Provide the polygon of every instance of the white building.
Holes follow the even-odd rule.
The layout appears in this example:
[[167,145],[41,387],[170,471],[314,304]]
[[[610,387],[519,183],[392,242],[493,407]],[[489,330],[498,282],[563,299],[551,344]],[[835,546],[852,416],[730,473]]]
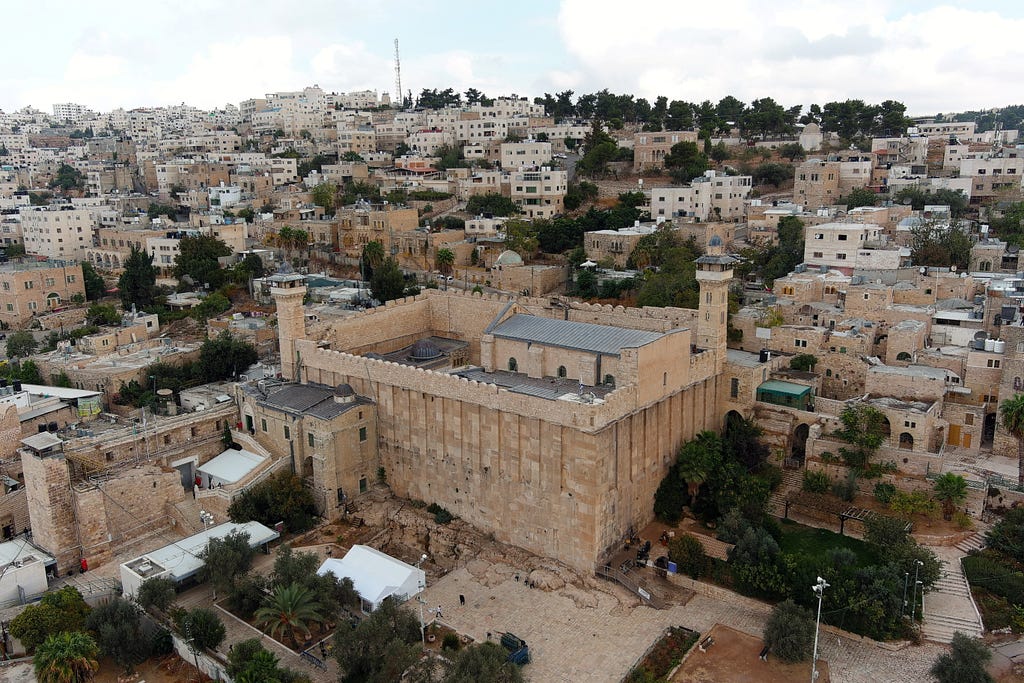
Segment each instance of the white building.
[[849,274],[854,269],[888,270],[898,268],[903,257],[901,250],[890,244],[882,226],[868,223],[833,223],[818,224],[805,227],[805,246],[804,261],[808,266],[834,269]]
[[552,156],[551,142],[541,142],[533,140],[504,143],[500,144],[500,155],[501,167],[506,170],[529,168],[533,168],[550,163]]
[[691,218],[697,221],[722,220],[729,221],[742,220],[745,210],[745,203],[750,194],[752,183],[752,176],[726,176],[709,169],[703,177],[695,178],[690,186],[651,188],[649,192],[651,218],[663,217],[667,220],[683,218]]
[[51,205],[46,207],[24,208],[20,210],[22,232],[26,253],[57,259],[76,259],[83,258],[87,248],[92,246],[94,228],[96,224],[94,211],[86,208],[76,209],[69,206],[59,206]]

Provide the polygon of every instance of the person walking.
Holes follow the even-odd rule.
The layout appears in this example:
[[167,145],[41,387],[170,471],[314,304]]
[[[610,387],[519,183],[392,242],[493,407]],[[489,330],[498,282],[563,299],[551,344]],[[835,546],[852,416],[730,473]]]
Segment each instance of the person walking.
[[436,611],[436,618],[439,619],[443,618],[442,610],[442,606],[439,604]]
[[459,597],[460,602],[460,606],[465,606],[466,602],[465,596],[462,594],[460,594]]

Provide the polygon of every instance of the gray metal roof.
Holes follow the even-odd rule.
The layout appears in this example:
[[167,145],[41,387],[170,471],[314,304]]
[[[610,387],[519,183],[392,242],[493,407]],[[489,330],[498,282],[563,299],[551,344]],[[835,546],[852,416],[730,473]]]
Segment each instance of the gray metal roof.
[[529,315],[517,314],[494,327],[492,333],[495,337],[525,341],[603,354],[620,355],[621,349],[642,346],[662,338],[663,333],[539,317]]
[[330,419],[345,412],[357,405],[369,405],[371,401],[363,397],[357,396],[350,402],[340,402],[333,400],[337,391],[333,388],[313,385],[297,384],[292,384],[271,393],[260,402],[278,409],[305,414],[322,419]]

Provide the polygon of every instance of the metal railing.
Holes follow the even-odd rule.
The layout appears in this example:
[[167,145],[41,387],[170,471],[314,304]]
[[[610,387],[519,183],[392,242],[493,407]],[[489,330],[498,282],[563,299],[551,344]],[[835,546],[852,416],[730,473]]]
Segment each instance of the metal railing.
[[638,580],[633,578],[626,572],[620,569],[614,568],[607,564],[597,566],[595,570],[596,575],[605,578],[618,582],[655,609],[665,609],[666,605],[663,600],[648,589],[644,588]]

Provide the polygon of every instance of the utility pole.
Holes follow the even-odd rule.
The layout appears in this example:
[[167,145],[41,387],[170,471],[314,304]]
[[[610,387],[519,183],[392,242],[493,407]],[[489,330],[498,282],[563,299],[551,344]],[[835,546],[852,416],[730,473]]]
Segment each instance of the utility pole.
[[397,105],[397,109],[403,109],[404,102],[403,98],[400,71],[399,42],[396,37],[394,40],[394,58],[395,80],[395,90],[398,104]]

